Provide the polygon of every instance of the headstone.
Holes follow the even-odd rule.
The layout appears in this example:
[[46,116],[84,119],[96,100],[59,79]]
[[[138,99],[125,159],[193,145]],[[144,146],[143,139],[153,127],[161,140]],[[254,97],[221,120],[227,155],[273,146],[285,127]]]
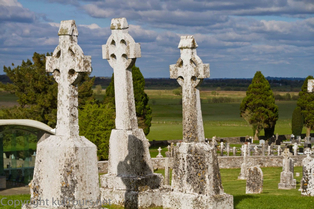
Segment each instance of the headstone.
[[[77,43],[78,32],[74,20],[61,21],[58,34],[59,36],[59,44],[55,49],[52,56],[46,56],[46,71],[52,73],[54,78],[58,84],[58,99],[57,118],[56,135],[52,135],[37,143],[37,153],[33,179],[30,185],[32,205],[24,205],[23,208],[75,208],[74,201],[88,200],[94,202],[94,205],[88,204],[81,207],[88,208],[96,208],[100,207],[99,196],[100,198],[97,158],[97,147],[91,142],[83,136],[79,136],[78,115],[78,89],[77,84],[83,72],[91,72],[91,56],[84,56],[83,51]],[[58,205],[52,205],[52,200],[56,200],[60,201]],[[48,200],[49,202],[43,205],[41,200]],[[72,201],[62,201],[64,199]],[[42,204],[39,207],[38,203]]]
[[265,144],[266,143],[262,144],[262,156],[265,156]]
[[163,158],[162,154],[161,153],[162,150],[160,146],[158,149],[158,156],[157,154],[156,158]]
[[307,147],[304,153],[306,156],[307,157],[302,160],[302,178],[300,182],[300,187],[299,191],[301,191],[302,193],[302,191],[307,189],[307,184],[303,184],[306,182],[308,182],[307,170],[310,168],[307,167],[308,165],[313,159],[310,155],[312,154],[312,151],[308,148]]
[[174,157],[174,143],[172,141],[171,146],[171,157]]
[[242,145],[240,149],[241,153],[241,157],[242,156],[244,155],[243,151],[244,149],[244,145]]
[[291,141],[295,139],[295,135],[293,134],[291,134],[290,141]]
[[256,146],[254,146],[254,155],[257,156],[259,155],[258,147]]
[[216,141],[216,136],[215,136],[213,137],[212,138],[212,146],[215,147],[217,142]]
[[241,150],[243,154],[243,163],[241,165],[241,169],[240,173],[238,177],[238,179],[242,179],[243,180],[247,179],[247,166],[248,168],[247,163],[247,146],[248,145],[244,144],[241,149]]
[[6,159],[7,158],[5,153],[3,153],[3,158]]
[[[282,154],[283,158],[283,170],[281,173],[280,179],[280,183],[278,185],[278,189],[295,189],[296,187],[296,179],[294,179],[294,172],[293,165],[293,161],[291,158],[291,154],[287,148],[286,148]],[[292,169],[291,167],[292,164]]]
[[165,174],[164,183],[165,185],[169,185],[169,179],[170,181],[169,175],[170,177],[169,163],[169,159],[167,156],[165,159]]
[[189,208],[193,209],[204,208],[233,208],[233,196],[224,193],[221,181],[217,155],[214,147],[204,142],[204,136],[203,123],[201,111],[200,95],[198,87],[204,78],[209,77],[209,64],[203,64],[201,59],[197,56],[196,49],[197,45],[193,36],[182,36],[179,45],[181,55],[176,64],[170,66],[170,77],[176,79],[182,87],[183,126],[183,141],[180,146],[174,160],[175,163],[173,169],[171,187],[172,191],[168,194],[163,196],[163,208]]
[[300,173],[298,172],[296,172],[296,177],[299,177],[300,175]]
[[268,146],[268,149],[267,156],[270,156],[271,154],[271,146]]
[[251,166],[253,167],[249,167],[247,173],[248,171],[246,186],[246,194],[258,194],[262,193],[263,189],[263,173],[260,167],[258,166]]
[[251,154],[250,142],[248,142],[247,149],[247,153],[249,157]]
[[265,144],[265,140],[261,139],[263,140],[259,140],[259,144],[261,145]]
[[311,137],[311,144],[314,144],[314,137]]
[[277,155],[280,156],[281,154],[281,148],[279,144],[277,150]]
[[163,183],[163,175],[154,173],[149,150],[149,143],[142,129],[138,128],[138,124],[136,115],[132,75],[132,66],[135,64],[136,58],[141,57],[141,53],[140,44],[136,43],[133,38],[129,35],[128,30],[129,27],[126,18],[115,18],[112,19],[110,28],[112,32],[105,45],[102,46],[103,58],[107,59],[114,72],[114,82],[116,115],[115,126],[110,135],[109,148],[108,173],[101,176],[101,195],[102,199],[110,199],[112,204],[122,205],[126,208],[142,208],[162,205],[161,194],[159,189]]
[[277,132],[276,134],[276,140],[278,140],[278,138],[279,134]]
[[233,147],[233,156],[236,156],[236,147]]
[[223,156],[224,144],[222,141],[220,144],[220,155]]
[[298,146],[296,142],[293,147],[295,157],[296,155],[297,157],[298,152],[297,154]]
[[227,143],[226,148],[227,156],[229,156],[230,148],[229,143]]

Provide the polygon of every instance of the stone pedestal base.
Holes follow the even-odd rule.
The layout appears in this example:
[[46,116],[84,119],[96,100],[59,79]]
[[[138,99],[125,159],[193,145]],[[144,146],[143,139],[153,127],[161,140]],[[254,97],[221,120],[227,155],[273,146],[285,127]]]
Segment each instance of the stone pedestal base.
[[176,192],[171,192],[171,193],[163,195],[162,199],[163,203],[163,208],[176,209],[227,209],[234,208],[233,203],[233,196],[228,194],[216,195],[211,196],[195,194],[188,194]]
[[293,179],[293,173],[291,172],[281,172],[280,184],[279,182],[278,187],[278,189],[285,189],[287,190],[292,189],[296,189],[296,179]]
[[[97,204],[91,204],[100,200],[99,180],[97,162],[97,147],[83,136],[65,136],[55,135],[42,140],[37,145],[37,155],[36,159],[33,179],[30,185],[31,195],[31,201],[36,204],[25,206],[25,208],[68,208],[97,208]],[[41,206],[37,205],[41,202]]]
[[136,191],[120,190],[116,190],[105,188],[100,188],[101,194],[101,199],[102,201],[106,201],[111,204],[119,205],[122,206],[127,209],[132,209],[154,207],[159,207],[163,205],[162,202],[162,196],[170,190],[169,188],[151,189],[150,189],[143,191]]

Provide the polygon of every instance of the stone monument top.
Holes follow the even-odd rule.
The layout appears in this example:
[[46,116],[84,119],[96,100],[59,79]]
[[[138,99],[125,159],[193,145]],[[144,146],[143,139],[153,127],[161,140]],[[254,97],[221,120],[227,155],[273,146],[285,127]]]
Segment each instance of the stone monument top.
[[59,45],[55,49],[52,56],[46,56],[46,71],[52,73],[53,73],[54,78],[58,84],[58,99],[57,118],[56,135],[66,135],[77,136],[79,135],[78,116],[78,92],[77,85],[81,77],[81,73],[92,71],[91,66],[91,56],[84,56],[82,49],[77,43],[78,32],[74,20],[61,21],[61,22],[58,34],[59,36]]

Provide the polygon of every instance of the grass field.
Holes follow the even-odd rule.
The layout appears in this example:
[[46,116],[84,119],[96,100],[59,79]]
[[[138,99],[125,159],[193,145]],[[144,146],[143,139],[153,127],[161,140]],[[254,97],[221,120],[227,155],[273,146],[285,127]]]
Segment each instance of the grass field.
[[[222,137],[243,136],[252,135],[253,133],[251,127],[240,115],[239,107],[242,100],[246,93],[245,91],[201,91],[202,109],[205,137],[210,138],[213,136]],[[153,117],[151,130],[147,138],[150,140],[165,140],[182,139],[182,113],[181,96],[175,95],[174,90],[145,90],[149,97],[149,104],[151,105],[153,112]],[[284,134],[291,134],[291,121],[292,113],[296,105],[296,101],[276,101],[276,103],[279,107],[279,119],[276,124],[275,133]],[[13,95],[1,92],[0,106],[4,104],[11,105],[15,103],[17,98]],[[233,102],[225,103],[213,103],[211,102],[213,98],[220,98],[218,97],[231,98]],[[104,89],[101,94],[95,95],[97,99],[103,99],[105,93]],[[288,92],[274,92],[277,94],[285,94]],[[298,94],[295,92],[289,92],[292,96]],[[264,134],[262,130],[261,135]]]
[[[225,91],[219,92],[215,92],[219,94],[214,96],[210,91],[201,92],[202,110],[205,134],[206,138],[211,138],[212,136],[223,137],[241,136],[252,135],[252,131],[251,127],[244,119],[240,117],[240,110],[239,110],[241,101],[245,95],[245,92]],[[181,96],[177,96],[170,90],[146,90],[147,93],[150,99],[149,102],[153,111],[153,117],[151,131],[147,137],[150,140],[161,140],[182,139],[182,113]],[[291,121],[292,113],[296,105],[296,101],[275,101],[279,108],[279,119],[276,126],[275,133],[284,134],[291,134]],[[225,103],[210,103],[207,101],[211,98],[220,96],[232,98],[235,102]],[[263,130],[260,134],[263,135]]]
[[[303,197],[298,190],[300,183],[301,177],[295,177],[297,181],[297,188],[290,190],[278,190],[278,184],[280,181],[280,173],[283,169],[280,167],[270,167],[266,168],[262,168],[264,178],[263,185],[263,192],[260,194],[249,195],[245,194],[246,180],[238,180],[237,178],[240,172],[240,169],[220,169],[222,181],[225,193],[233,195],[234,199],[234,209],[250,209],[254,208],[261,209],[301,209],[309,209],[313,208],[314,202],[314,197]],[[8,204],[8,200],[20,200],[24,201],[29,200],[30,196],[28,195],[16,195],[14,196],[0,196],[0,199],[5,198],[3,202],[4,204]],[[301,173],[302,169],[301,167],[295,167],[295,173],[297,172]],[[113,209],[120,209],[123,207],[113,206],[107,206],[108,208]],[[14,206],[11,207],[2,205],[1,209],[2,208],[8,209],[15,208]],[[164,174],[164,170],[159,170],[156,172]],[[162,207],[160,207],[150,208],[153,209],[158,209]]]

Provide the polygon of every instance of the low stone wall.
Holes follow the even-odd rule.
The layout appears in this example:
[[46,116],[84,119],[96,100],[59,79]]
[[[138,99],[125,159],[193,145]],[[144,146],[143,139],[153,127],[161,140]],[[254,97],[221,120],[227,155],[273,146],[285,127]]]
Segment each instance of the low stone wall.
[[[282,167],[283,156],[247,156],[247,161],[248,165],[259,165],[262,167]],[[241,156],[218,156],[219,168],[240,168],[242,163],[243,163],[243,157]],[[152,162],[154,170],[159,169],[164,169],[165,158],[152,158]],[[108,169],[108,161],[99,161],[98,164],[99,173],[107,173]],[[307,156],[305,155],[300,155],[296,156],[291,156],[294,161],[294,165],[297,166],[301,166],[302,160]],[[172,167],[173,162],[169,162],[170,167]]]
[[[281,156],[247,156],[247,161],[248,165],[259,165],[262,167],[281,167],[282,165],[283,157]],[[241,156],[220,156],[218,157],[219,167],[222,168],[240,168],[242,163],[243,163],[243,157]],[[302,160],[307,156],[305,155],[301,155],[297,156],[291,156],[294,161],[294,165],[297,166],[301,166]]]

